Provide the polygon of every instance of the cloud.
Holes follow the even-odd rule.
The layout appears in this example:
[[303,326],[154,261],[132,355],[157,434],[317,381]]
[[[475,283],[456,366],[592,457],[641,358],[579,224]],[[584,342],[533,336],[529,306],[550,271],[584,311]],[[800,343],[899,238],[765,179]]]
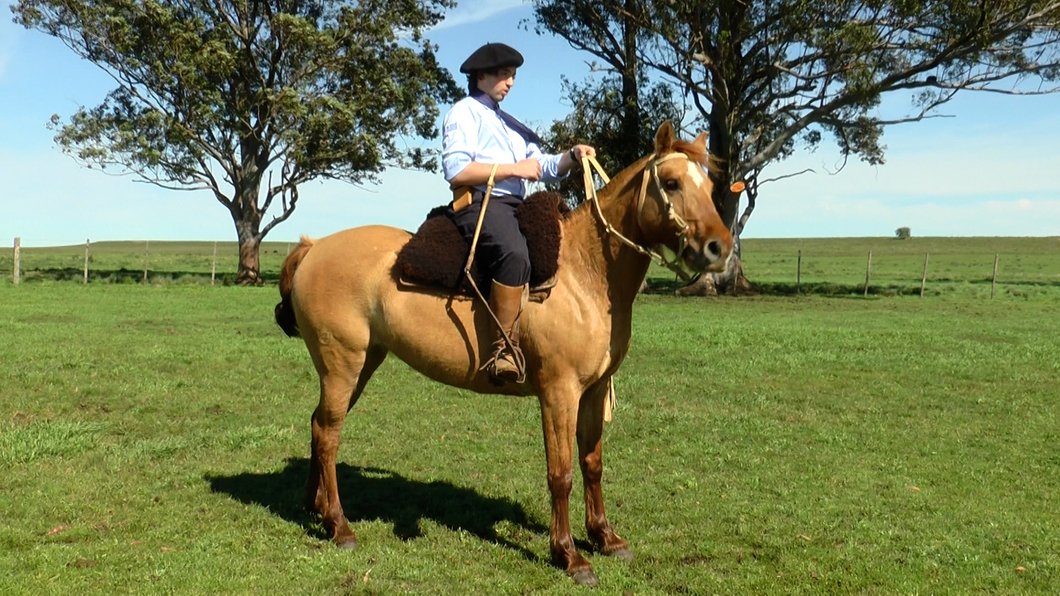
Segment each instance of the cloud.
[[435,31],[472,24],[489,19],[501,13],[520,8],[525,6],[525,2],[521,0],[478,0],[459,3],[457,7],[448,13],[444,20],[431,30]]

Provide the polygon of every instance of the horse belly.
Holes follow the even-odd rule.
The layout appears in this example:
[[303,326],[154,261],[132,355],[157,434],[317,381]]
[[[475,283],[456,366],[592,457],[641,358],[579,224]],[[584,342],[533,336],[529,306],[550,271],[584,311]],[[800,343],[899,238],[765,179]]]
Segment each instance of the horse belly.
[[457,299],[430,292],[406,289],[394,285],[384,289],[373,319],[373,337],[378,337],[392,353],[418,371],[432,379],[450,385],[486,393],[514,393],[513,388],[499,388],[491,384],[483,367],[484,353],[488,358],[493,335],[487,312],[480,305],[464,298]]

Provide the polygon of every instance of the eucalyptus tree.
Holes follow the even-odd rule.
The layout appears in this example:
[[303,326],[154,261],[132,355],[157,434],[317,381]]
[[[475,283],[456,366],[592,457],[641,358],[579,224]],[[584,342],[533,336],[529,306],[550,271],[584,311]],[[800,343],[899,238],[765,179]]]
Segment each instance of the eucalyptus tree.
[[437,103],[452,101],[460,92],[448,72],[437,64],[433,46],[422,37],[422,32],[440,21],[452,0],[371,0],[363,3],[328,0],[20,0],[12,6],[16,22],[58,38],[77,55],[101,67],[117,85],[98,106],[78,109],[65,124],[57,114],[51,119],[58,145],[81,162],[106,168],[115,166],[152,184],[176,190],[208,190],[229,213],[235,225],[240,252],[237,282],[244,284],[261,284],[258,253],[261,240],[294,212],[301,183],[322,177],[355,183],[373,179],[387,166],[433,168],[437,157],[409,140],[436,137]]
[[[555,121],[541,135],[549,147],[568,147],[578,143],[587,143],[600,149],[598,158],[605,171],[614,173],[654,150],[654,133],[666,121],[680,123],[685,119],[686,109],[682,99],[670,86],[659,83],[652,84],[641,76],[630,97],[618,76],[606,76],[597,80],[589,80],[579,83],[563,79],[563,100],[574,108],[563,118]],[[557,189],[572,206],[584,199],[584,185],[581,176],[572,176],[558,183]]]
[[[616,65],[635,64],[639,72],[667,82],[686,98],[710,133],[710,152],[725,162],[725,174],[715,181],[717,203],[725,220],[739,236],[755,206],[766,167],[790,156],[801,144],[816,148],[828,134],[845,159],[854,156],[870,164],[884,164],[883,131],[887,125],[918,121],[938,114],[938,108],[964,90],[1016,95],[1050,93],[1060,71],[1060,0],[664,0],[626,0],[622,2],[534,0],[538,29],[555,34],[599,59],[602,71],[621,72]],[[911,99],[907,112],[893,117],[880,112],[881,97],[894,93],[905,94]],[[726,273],[703,279],[703,284],[732,287],[745,282],[738,257]],[[746,181],[748,205],[740,215],[740,196],[728,190],[735,181]],[[633,54],[622,42],[632,29],[637,42]]]

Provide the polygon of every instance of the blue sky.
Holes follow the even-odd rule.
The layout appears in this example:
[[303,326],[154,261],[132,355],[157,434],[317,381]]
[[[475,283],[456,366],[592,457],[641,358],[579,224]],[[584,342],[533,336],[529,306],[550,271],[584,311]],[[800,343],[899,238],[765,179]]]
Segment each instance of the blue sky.
[[[944,107],[943,113],[954,116],[889,128],[885,135],[887,165],[872,167],[853,161],[834,176],[838,155],[830,145],[771,166],[764,175],[767,179],[811,167],[817,172],[763,186],[746,237],[891,236],[897,227],[908,226],[916,236],[1060,235],[1060,96],[1012,97],[990,94],[966,94]],[[97,106],[114,84],[93,64],[79,60],[54,38],[13,24],[5,2],[0,25],[0,246],[20,235],[25,246],[72,244],[102,240],[234,240],[234,228],[228,213],[209,193],[168,191],[121,176],[84,168],[56,148],[46,124],[53,113],[67,118],[80,106]],[[527,58],[504,108],[532,126],[543,126],[570,110],[560,102],[560,75],[579,81],[588,73],[589,56],[574,51],[560,38],[536,35],[519,24],[532,17],[529,5],[519,0],[462,1],[428,37],[439,46],[439,58],[454,74],[465,57],[486,41],[502,41],[518,48]],[[360,187],[338,182],[311,182],[300,187],[300,204],[291,218],[268,235],[267,240],[290,241],[303,234],[319,237],[347,227],[379,222],[414,230],[430,208],[447,200],[447,187],[440,174],[392,170],[383,175],[381,184]],[[884,109],[904,111],[903,99],[886,101]]]

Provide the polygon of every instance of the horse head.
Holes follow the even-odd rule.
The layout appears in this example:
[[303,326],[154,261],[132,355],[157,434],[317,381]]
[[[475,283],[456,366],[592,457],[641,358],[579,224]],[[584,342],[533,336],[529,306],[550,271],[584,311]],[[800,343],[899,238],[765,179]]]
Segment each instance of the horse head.
[[638,198],[638,224],[645,241],[650,246],[664,246],[672,251],[684,266],[696,272],[723,271],[733,249],[733,239],[729,230],[723,223],[713,201],[713,184],[707,172],[715,167],[707,152],[707,133],[701,133],[693,142],[677,139],[671,122],[666,122],[657,130],[654,154],[647,158]]

